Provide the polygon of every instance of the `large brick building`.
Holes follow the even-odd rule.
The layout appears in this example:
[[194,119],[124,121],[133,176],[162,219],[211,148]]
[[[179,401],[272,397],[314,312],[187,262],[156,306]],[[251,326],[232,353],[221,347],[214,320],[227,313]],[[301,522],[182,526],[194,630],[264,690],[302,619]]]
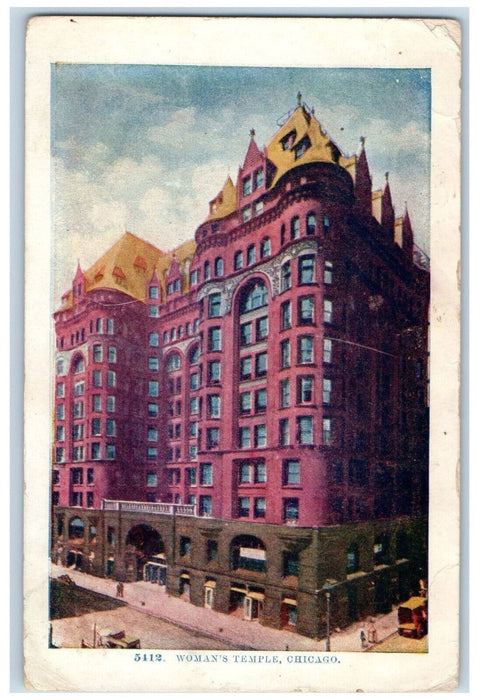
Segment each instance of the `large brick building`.
[[79,267],[56,315],[55,441],[53,476],[52,552],[55,559],[98,575],[125,580],[145,579],[194,603],[313,636],[324,634],[326,595],[330,596],[333,624],[341,626],[361,616],[385,611],[409,594],[427,568],[428,394],[427,388],[429,276],[426,257],[415,247],[409,215],[396,219],[387,176],[383,191],[373,191],[363,142],[359,156],[345,157],[308,108],[300,103],[262,151],[252,136],[235,184],[230,178],[209,206],[209,218],[195,232],[195,239],[166,254],[128,232],[85,273]]

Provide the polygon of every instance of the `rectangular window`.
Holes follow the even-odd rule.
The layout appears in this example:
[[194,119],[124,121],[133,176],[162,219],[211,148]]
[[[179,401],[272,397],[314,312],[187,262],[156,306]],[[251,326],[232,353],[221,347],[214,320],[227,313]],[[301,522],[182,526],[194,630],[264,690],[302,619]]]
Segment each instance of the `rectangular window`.
[[249,517],[250,507],[250,499],[246,497],[242,497],[238,499],[238,516],[241,517]]
[[159,289],[158,291],[158,286],[150,286],[149,289],[149,299],[156,299],[160,298],[158,296]]
[[323,362],[327,363],[331,363],[332,361],[332,340],[327,338],[326,337],[323,341]]
[[200,486],[211,486],[213,483],[213,468],[212,464],[200,464]]
[[158,431],[155,427],[149,426],[147,430],[147,437],[148,441],[151,441],[156,442],[158,439]]
[[247,252],[247,266],[251,265],[255,263],[255,249],[254,245],[252,245],[248,247]]
[[190,468],[186,469],[186,477],[187,485],[190,486],[195,486],[197,482],[197,471],[196,467],[192,467],[194,468]]
[[59,504],[59,493],[58,491],[54,491],[52,494],[52,505],[54,505],[55,506]]
[[102,382],[101,371],[99,370],[94,370],[92,375],[93,385],[95,387],[100,387],[102,386]]
[[290,343],[289,339],[285,339],[287,340],[282,341],[280,346],[281,350],[281,368],[286,368],[290,367],[291,362],[291,358]]
[[298,309],[298,321],[299,325],[312,325],[314,322],[314,298],[311,296],[308,296],[299,298]]
[[295,498],[288,498],[283,500],[283,516],[285,522],[296,522],[299,517],[299,499]]
[[96,321],[96,332],[98,333],[102,333],[103,331],[103,323],[101,318],[98,318]]
[[192,460],[196,459],[198,451],[198,449],[197,445],[189,445],[188,450],[189,459]]
[[259,497],[254,499],[254,518],[264,518],[266,514],[266,499],[263,497]]
[[92,407],[93,411],[97,412],[101,411],[101,395],[95,393],[92,397]]
[[241,269],[243,266],[243,255],[242,251],[238,251],[235,253],[234,260],[234,269],[237,270]]
[[326,216],[324,216],[323,219],[323,230],[324,234],[328,234],[330,230],[330,218]]
[[265,412],[267,405],[267,390],[265,388],[255,391],[255,412]]
[[250,392],[244,392],[240,394],[240,409],[241,413],[248,413],[250,412],[252,407],[251,394]]
[[91,424],[91,432],[92,436],[96,436],[101,434],[101,420],[98,418],[93,418]]
[[199,412],[199,399],[198,397],[194,397],[190,399],[190,403],[189,408],[190,414],[198,414]]
[[149,336],[149,346],[152,347],[158,347],[159,345],[159,337],[158,333],[150,333]]
[[265,447],[267,443],[267,438],[266,425],[262,424],[254,426],[254,437],[255,447]]
[[256,377],[263,376],[267,373],[267,353],[261,353],[256,355],[255,362],[255,373]]
[[212,318],[221,317],[221,293],[215,293],[208,296],[208,317]]
[[149,357],[148,360],[148,369],[151,371],[158,371],[159,369],[159,359],[156,357]]
[[88,468],[87,471],[87,484],[90,485],[94,483],[94,469],[92,468]]
[[283,485],[296,485],[300,484],[300,462],[297,460],[286,460],[283,464]]
[[77,506],[82,507],[83,503],[83,494],[84,493],[75,491],[71,495],[71,505],[73,506]]
[[239,464],[239,483],[243,484],[247,483],[251,483],[252,478],[251,471],[251,465],[248,463],[244,464]]
[[211,418],[216,418],[220,417],[220,395],[208,395],[208,416]]
[[239,444],[241,448],[247,448],[251,447],[251,432],[250,427],[246,426],[247,427],[240,427],[239,432]]
[[333,304],[331,300],[324,299],[323,304],[323,319],[325,323],[332,323],[333,313]]
[[206,445],[207,449],[214,448],[219,446],[219,439],[220,435],[219,428],[207,428],[206,433]]
[[84,428],[83,423],[79,423],[81,424],[74,424],[72,430],[72,437],[74,441],[78,440],[83,439],[84,435]]
[[281,272],[281,291],[285,291],[291,289],[291,263],[288,261],[282,265]]
[[93,348],[93,361],[97,363],[102,362],[103,358],[103,350],[101,345],[94,345]]
[[147,450],[147,459],[150,460],[156,460],[158,452],[156,447],[148,447]]
[[194,391],[198,389],[200,385],[200,376],[198,372],[197,372],[190,374],[190,389]]
[[73,449],[73,460],[74,462],[83,461],[84,453],[84,451],[83,446],[74,446]]
[[257,189],[263,185],[263,181],[264,179],[263,175],[263,171],[264,170],[260,169],[254,172],[254,189]]
[[63,447],[57,447],[55,452],[56,454],[56,462],[59,463],[63,463],[65,460],[65,451]]
[[159,307],[156,305],[150,305],[149,310],[149,316],[153,318],[158,318],[159,316]]
[[246,222],[250,220],[251,218],[252,212],[251,207],[246,207],[243,211],[243,221]]
[[106,459],[115,459],[116,453],[116,449],[114,444],[107,444],[106,447]]
[[107,334],[111,334],[110,335],[114,333],[114,320],[109,318],[107,320]]
[[91,458],[95,460],[101,459],[100,443],[94,441],[91,445]]
[[240,371],[241,379],[243,380],[251,378],[252,372],[252,361],[251,357],[241,358],[240,365]]
[[298,278],[299,284],[312,284],[315,280],[315,262],[314,255],[307,255],[299,257],[298,268]]
[[209,351],[221,351],[221,329],[218,327],[214,327],[209,329],[208,334],[208,347]]
[[286,408],[290,406],[290,379],[285,379],[280,381],[280,408]]
[[218,558],[218,543],[214,540],[207,540],[207,561],[216,561]]
[[325,261],[324,266],[324,283],[327,284],[331,284],[333,280],[333,266],[332,262],[328,261]]
[[220,362],[215,360],[208,363],[208,381],[211,383],[216,383],[220,381],[221,375],[221,369]]
[[146,485],[149,487],[156,487],[158,484],[158,480],[157,473],[155,472],[148,472],[147,475],[146,481]]
[[324,378],[323,381],[323,403],[329,404],[331,401],[331,394],[332,384],[331,379]]
[[85,391],[85,385],[84,381],[79,381],[81,382],[76,382],[74,385],[74,396],[79,396],[84,395]]
[[107,371],[107,386],[110,387],[115,387],[116,385],[116,372],[112,371]]
[[84,402],[82,401],[75,401],[73,405],[73,414],[74,418],[82,418],[84,415]]
[[[148,403],[148,416],[151,417],[157,417],[158,415],[158,405],[154,403]],[[110,397],[113,398],[115,397]]]
[[257,462],[254,467],[254,479],[255,483],[266,483],[267,478],[266,465],[264,462]]
[[252,343],[252,322],[241,324],[240,329],[240,342],[243,347]]
[[279,442],[280,446],[286,446],[290,444],[290,429],[289,418],[280,419],[279,424]]
[[313,336],[304,336],[299,338],[298,356],[298,360],[300,364],[307,364],[313,362]]
[[292,324],[291,305],[291,301],[287,301],[281,304],[281,330],[290,329]]
[[298,438],[299,444],[313,444],[313,420],[312,416],[302,416],[297,418]]
[[247,196],[251,194],[252,190],[252,180],[250,175],[243,180],[242,190],[243,192],[243,196]]
[[208,495],[200,495],[199,500],[199,512],[201,516],[210,516],[212,513],[212,497]]
[[56,440],[59,441],[64,441],[65,437],[65,427],[62,425],[58,425],[56,431]]
[[64,420],[65,416],[65,408],[64,404],[58,404],[56,408],[56,414],[57,420]]
[[178,423],[176,424],[175,425],[175,438],[180,438],[181,436],[181,425],[182,424]]
[[323,427],[322,434],[323,440],[323,444],[328,445],[332,445],[332,420],[329,418],[324,418],[322,426]]
[[257,216],[263,212],[263,210],[264,206],[263,201],[259,201],[255,203],[254,208],[254,212],[256,216]]
[[157,381],[149,381],[148,384],[148,395],[154,397],[158,397],[159,395],[159,382]]
[[303,376],[298,378],[298,403],[309,403],[313,401],[313,386],[314,378],[309,376]]
[[256,342],[266,339],[268,335],[268,316],[262,317],[256,320]]
[[57,384],[57,398],[64,398],[65,394],[65,385],[63,382]]
[[195,421],[193,421],[189,423],[189,436],[192,437],[197,437],[198,433],[198,423]]

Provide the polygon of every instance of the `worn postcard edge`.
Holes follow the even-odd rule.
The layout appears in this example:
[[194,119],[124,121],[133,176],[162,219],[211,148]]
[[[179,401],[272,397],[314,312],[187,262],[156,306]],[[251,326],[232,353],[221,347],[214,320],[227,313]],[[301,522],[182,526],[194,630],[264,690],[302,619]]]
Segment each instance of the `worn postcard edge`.
[[[262,689],[272,691],[389,691],[393,682],[395,691],[453,690],[457,683],[459,646],[459,477],[460,273],[460,55],[461,35],[459,22],[443,19],[328,19],[162,18],[78,17],[73,21],[66,17],[36,17],[28,26],[26,74],[25,423],[24,618],[25,685],[29,689],[75,691],[257,691],[260,672]],[[334,666],[283,665],[280,671],[265,664],[254,669],[231,664],[226,668],[177,665],[172,651],[159,679],[157,669],[125,663],[125,656],[109,650],[48,649],[47,585],[49,572],[49,480],[51,449],[51,401],[52,325],[51,288],[52,214],[50,204],[50,64],[56,61],[102,63],[158,63],[171,64],[431,68],[432,89],[431,208],[431,386],[430,513],[430,617],[429,652],[425,654],[379,654],[339,653],[341,663]],[[296,41],[289,40],[293,22]]]

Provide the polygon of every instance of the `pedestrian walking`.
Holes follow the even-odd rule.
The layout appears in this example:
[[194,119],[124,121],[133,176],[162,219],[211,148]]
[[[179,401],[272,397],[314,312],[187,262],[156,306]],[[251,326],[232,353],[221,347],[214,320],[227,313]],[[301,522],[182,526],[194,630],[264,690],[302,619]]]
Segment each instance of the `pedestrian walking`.
[[361,629],[360,634],[361,649],[366,647],[366,635],[363,629]]
[[124,586],[122,582],[118,582],[117,584],[116,591],[116,597],[121,598],[123,598]]
[[368,629],[368,642],[372,644],[373,644],[377,643],[377,631],[373,623],[372,622]]

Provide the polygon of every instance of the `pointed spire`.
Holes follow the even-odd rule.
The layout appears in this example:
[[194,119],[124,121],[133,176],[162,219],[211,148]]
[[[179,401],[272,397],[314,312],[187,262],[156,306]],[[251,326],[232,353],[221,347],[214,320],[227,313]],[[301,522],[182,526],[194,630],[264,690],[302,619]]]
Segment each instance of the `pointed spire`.
[[361,144],[361,150],[356,162],[355,189],[355,194],[357,206],[361,214],[371,214],[372,208],[371,196],[372,182],[365,150],[365,136],[360,138]]
[[412,262],[413,257],[414,239],[413,231],[407,207],[407,201],[405,204],[405,213],[403,218],[402,227],[402,247],[403,251],[409,262]]
[[389,172],[385,173],[386,182],[383,193],[381,205],[381,224],[386,234],[389,238],[394,239],[395,216],[394,211],[389,183]]
[[300,91],[298,91],[297,95],[298,107],[301,107],[302,103],[302,95]]
[[250,130],[250,137],[253,138],[254,138],[255,134],[255,130],[256,129],[252,128]]

